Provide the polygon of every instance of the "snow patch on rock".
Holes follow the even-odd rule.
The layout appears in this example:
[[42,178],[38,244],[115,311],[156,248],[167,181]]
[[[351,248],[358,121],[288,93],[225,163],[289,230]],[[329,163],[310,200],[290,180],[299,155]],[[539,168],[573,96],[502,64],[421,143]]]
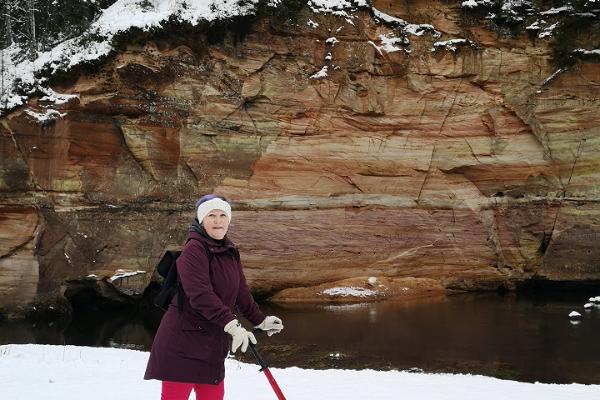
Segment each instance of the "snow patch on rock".
[[138,275],[142,274],[146,274],[146,271],[141,270],[133,271],[129,271],[121,269],[117,269],[112,277],[108,278],[110,282],[114,282],[121,279]]
[[377,292],[373,290],[359,287],[334,287],[332,288],[326,289],[322,291],[322,294],[330,296],[347,297],[365,297],[376,296]]
[[321,70],[314,74],[309,77],[309,79],[319,79],[324,78],[328,76],[328,66],[323,66]]
[[458,48],[464,46],[468,46],[475,47],[475,45],[472,41],[462,38],[457,39],[452,39],[444,41],[440,41],[433,43],[433,47],[431,49],[432,52],[443,49],[453,52],[457,52]]

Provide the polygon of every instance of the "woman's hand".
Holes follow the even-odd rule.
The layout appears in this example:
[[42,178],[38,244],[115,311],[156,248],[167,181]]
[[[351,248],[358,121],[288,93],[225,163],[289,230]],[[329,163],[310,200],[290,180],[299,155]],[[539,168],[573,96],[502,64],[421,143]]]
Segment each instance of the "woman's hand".
[[275,316],[267,316],[260,324],[255,327],[262,330],[266,332],[268,336],[272,336],[274,334],[281,332],[283,328],[282,320]]
[[224,331],[230,334],[233,338],[231,348],[232,353],[235,353],[241,345],[241,352],[246,352],[247,348],[249,344],[249,341],[256,345],[257,341],[255,336],[241,325],[237,319],[234,319],[224,326]]

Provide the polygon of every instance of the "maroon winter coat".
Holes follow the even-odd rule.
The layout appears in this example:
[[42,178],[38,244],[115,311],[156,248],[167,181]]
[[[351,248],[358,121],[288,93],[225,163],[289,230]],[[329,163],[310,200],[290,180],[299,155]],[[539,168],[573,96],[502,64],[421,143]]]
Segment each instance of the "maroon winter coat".
[[[192,231],[188,237],[195,240],[189,240],[177,261],[177,270],[186,296],[182,312],[177,309],[177,294],[173,299],[169,308],[162,319],[154,340],[144,378],[181,382],[217,384],[225,378],[224,362],[230,346],[230,335],[223,330],[225,325],[236,317],[233,311],[236,304],[247,319],[254,325],[260,324],[265,317],[250,294],[234,244],[227,238],[220,242]],[[212,255],[210,269],[204,245],[197,240],[205,242]]]

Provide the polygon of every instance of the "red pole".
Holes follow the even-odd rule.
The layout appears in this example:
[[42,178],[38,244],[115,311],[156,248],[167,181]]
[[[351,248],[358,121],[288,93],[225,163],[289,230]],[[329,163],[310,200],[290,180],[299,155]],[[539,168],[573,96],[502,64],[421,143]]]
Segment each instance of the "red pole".
[[286,400],[285,397],[282,392],[274,378],[268,368],[265,368],[263,371],[265,374],[268,380],[278,399],[279,400]]
[[276,395],[278,400],[286,400],[286,399],[281,390],[270,371],[269,371],[267,363],[263,359],[258,352],[254,344],[250,340],[249,346],[254,356],[261,367],[260,371],[264,372],[272,388]]

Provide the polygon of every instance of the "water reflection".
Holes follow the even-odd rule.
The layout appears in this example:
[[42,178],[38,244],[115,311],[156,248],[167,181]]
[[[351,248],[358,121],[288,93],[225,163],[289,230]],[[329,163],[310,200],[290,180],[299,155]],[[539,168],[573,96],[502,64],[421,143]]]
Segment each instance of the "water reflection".
[[[342,367],[363,367],[408,369],[414,367],[440,372],[467,372],[528,381],[600,383],[600,345],[596,333],[600,328],[600,312],[585,314],[577,326],[572,325],[568,317],[569,312],[583,306],[576,301],[552,301],[538,297],[524,299],[513,296],[468,295],[444,298],[409,304],[382,303],[339,308],[330,306],[319,309],[291,308],[271,310],[285,316],[286,329],[283,334],[270,340],[275,346],[292,343],[315,359],[318,366],[323,360],[320,354],[341,353],[343,362],[336,364]],[[305,364],[304,358],[289,353],[285,359],[294,359],[297,364]]]
[[[431,372],[475,373],[523,381],[600,383],[600,342],[597,335],[600,330],[600,309],[584,312],[581,319],[574,321],[567,317],[572,310],[583,310],[583,297],[552,299],[546,298],[470,294],[432,299],[411,303],[388,303],[314,306],[310,305],[279,306],[265,303],[263,311],[283,317],[286,328],[282,333],[269,338],[259,336],[259,349],[272,366],[295,366],[313,368],[362,368],[416,370]],[[52,326],[15,323],[0,325],[0,343],[39,343],[118,347],[148,350],[160,319],[160,312],[139,314],[103,314],[96,312],[79,315],[67,326]],[[242,356],[247,361],[253,361],[247,356]]]

